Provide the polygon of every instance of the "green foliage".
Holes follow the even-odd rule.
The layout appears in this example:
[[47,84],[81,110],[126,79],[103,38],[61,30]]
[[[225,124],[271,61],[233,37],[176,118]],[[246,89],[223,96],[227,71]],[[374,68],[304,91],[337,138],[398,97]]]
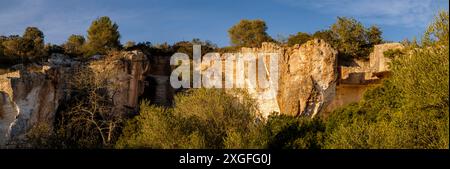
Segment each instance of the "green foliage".
[[153,44],[149,42],[141,42],[133,46],[125,48],[125,50],[140,50],[144,52],[144,53],[148,55],[165,56],[172,56],[174,53],[179,52],[184,53],[191,57],[192,59],[193,49],[193,45],[201,45],[201,51],[202,55],[206,54],[207,53],[216,51],[218,49],[217,45],[208,40],[203,41],[197,38],[195,38],[190,41],[183,41],[177,42],[172,45],[167,44],[169,43],[157,44]]
[[384,57],[386,57],[392,59],[396,58],[405,54],[403,50],[401,49],[388,49],[387,51],[383,52]]
[[365,36],[369,39],[367,39],[368,45],[372,46],[374,45],[383,43],[382,34],[382,32],[379,28],[375,26],[371,26],[366,32],[367,35]]
[[133,41],[127,41],[124,45],[124,49],[126,50],[135,46],[137,44]]
[[266,32],[267,28],[266,23],[262,20],[241,20],[240,22],[229,29],[228,32],[231,42],[233,46],[244,47],[258,47],[260,46],[262,42],[272,42],[273,40]]
[[313,38],[321,39],[325,41],[331,45],[334,45],[335,44],[335,40],[333,38],[333,32],[330,30],[321,30],[323,31],[318,31],[313,34],[312,37]]
[[83,46],[84,48],[85,42],[85,38],[81,35],[71,35],[63,46],[65,53],[73,57],[79,57],[83,55],[84,51]]
[[22,61],[20,62],[31,61],[41,59],[47,55],[45,48],[44,39],[44,35],[42,31],[35,27],[27,27],[24,32],[22,37],[16,35],[7,37],[2,37],[0,41],[2,47],[0,47],[4,56],[3,58],[13,62]]
[[330,29],[332,33],[333,41],[332,45],[339,51],[339,56],[344,60],[353,58],[362,59],[367,58],[373,46],[382,42],[381,34],[382,34],[381,30],[376,26],[372,26],[368,29],[364,27],[361,23],[356,20],[352,18],[338,17],[337,22],[332,25]]
[[284,115],[270,115],[262,131],[263,131],[265,137],[259,139],[266,139],[267,141],[265,148],[274,149],[317,149],[321,148],[325,138],[324,139],[325,126],[321,118],[316,118],[312,119],[308,117],[295,117]]
[[[448,32],[447,27],[442,25],[448,24],[448,15],[441,13],[425,34],[425,40],[420,44],[414,42],[405,48],[405,52],[388,51],[387,54],[397,55],[393,59],[391,66],[392,72],[392,77],[381,85],[366,92],[363,100],[358,103],[344,107],[333,112],[327,120],[327,140],[324,148],[417,148],[448,149],[449,131],[449,63]],[[428,38],[430,34],[434,34],[434,38]]]
[[50,56],[53,53],[63,53],[65,52],[63,47],[62,47],[58,45],[47,43],[49,44],[46,44],[44,48],[45,52],[46,53]]
[[449,44],[448,42],[449,36],[449,15],[448,11],[440,11],[438,15],[435,17],[435,21],[430,25],[428,27],[422,40],[424,45],[430,45],[447,46],[448,48]]
[[290,35],[287,41],[288,46],[292,46],[296,44],[302,45],[304,43],[312,39],[312,36],[307,33],[299,32],[295,35]]
[[19,50],[21,42],[21,37],[16,35],[12,36],[2,38],[2,44],[1,44],[3,52],[3,56],[5,60],[12,61],[16,60],[23,59],[23,56],[21,56],[21,50]]
[[42,31],[35,27],[27,27],[22,37],[21,44],[19,49],[24,56],[23,57],[30,59],[30,60],[42,57],[45,55],[44,50],[44,35]]
[[87,32],[88,32],[86,50],[87,48],[87,55],[102,54],[106,54],[107,50],[119,49],[120,47],[120,34],[118,31],[118,26],[117,24],[112,22],[109,17],[105,16],[103,16],[93,21]]
[[218,89],[196,89],[176,96],[175,101],[176,105],[174,108],[166,109],[148,105],[148,101],[141,104],[141,113],[127,124],[123,131],[123,135],[119,140],[116,146],[119,148],[220,148],[251,148],[257,145],[254,138],[256,133],[252,132],[259,125],[255,120],[255,107],[251,101],[243,94],[241,99],[226,93]]

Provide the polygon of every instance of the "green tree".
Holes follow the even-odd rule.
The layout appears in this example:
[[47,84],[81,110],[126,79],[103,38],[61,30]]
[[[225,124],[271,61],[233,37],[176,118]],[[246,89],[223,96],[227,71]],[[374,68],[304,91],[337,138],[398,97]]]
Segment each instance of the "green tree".
[[231,42],[233,46],[244,47],[258,47],[260,46],[262,42],[272,42],[273,40],[266,32],[267,28],[266,23],[262,20],[241,20],[240,22],[229,29],[228,32]]
[[335,46],[339,52],[339,55],[348,58],[362,58],[366,56],[366,51],[360,50],[365,44],[366,46],[365,29],[361,23],[352,18],[339,17],[336,23],[332,25],[330,30],[333,32],[333,38],[338,42]]
[[449,36],[449,15],[448,11],[440,11],[438,15],[436,16],[435,17],[435,21],[430,25],[428,27],[422,40],[424,45],[431,45],[435,44],[443,46],[449,46],[448,42]]
[[313,34],[312,37],[313,38],[321,39],[325,41],[334,47],[336,46],[334,46],[335,44],[335,40],[333,38],[333,32],[330,30],[320,30],[322,31],[318,31]]
[[372,45],[380,44],[384,41],[383,40],[381,36],[382,35],[382,31],[376,26],[371,26],[367,31],[367,36],[369,45],[374,46]]
[[44,35],[42,31],[35,27],[27,27],[22,37],[21,48],[20,50],[23,50],[24,57],[31,60],[34,59],[44,57],[45,53],[44,46],[45,48],[44,39]]
[[287,41],[287,44],[290,46],[292,46],[296,44],[302,45],[304,43],[312,39],[312,36],[307,33],[301,32],[299,32],[295,35],[290,35]]
[[112,22],[109,17],[105,16],[103,16],[93,21],[90,27],[87,32],[88,32],[88,34],[87,39],[88,39],[86,48],[88,52],[87,54],[89,55],[98,54],[104,54],[109,50],[115,49],[119,49],[120,47],[120,34],[118,31],[118,26],[117,24]]
[[42,58],[46,55],[45,48],[44,39],[44,35],[42,31],[35,27],[27,27],[22,37],[16,35],[14,36],[10,36],[3,40],[2,44],[4,49],[4,54],[12,60],[29,61]]
[[85,43],[85,38],[81,35],[71,35],[63,46],[65,53],[71,56],[82,56],[84,51],[83,52],[83,47]]
[[339,55],[340,59],[348,60],[353,58],[362,59],[366,59],[371,51],[373,46],[382,42],[381,31],[378,27],[372,26],[368,29],[364,27],[361,23],[353,18],[338,17],[337,21],[332,25],[330,29],[332,33],[333,43],[332,45],[339,51]]
[[27,27],[24,32],[22,37],[14,35],[7,37],[3,37],[1,41],[2,41],[2,47],[3,53],[5,57],[12,61],[30,61],[42,58],[47,55],[45,48],[44,39],[44,35],[42,31],[35,27]]

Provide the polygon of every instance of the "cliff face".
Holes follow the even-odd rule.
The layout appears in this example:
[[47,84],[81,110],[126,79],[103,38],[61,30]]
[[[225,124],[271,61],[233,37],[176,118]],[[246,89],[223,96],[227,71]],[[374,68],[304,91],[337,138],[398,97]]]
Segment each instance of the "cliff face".
[[[244,71],[249,73],[254,72],[263,73],[263,76],[269,77],[268,87],[261,87],[253,83],[248,79],[244,79],[245,86],[244,90],[255,100],[260,112],[263,117],[267,117],[270,113],[275,112],[296,116],[300,115],[315,116],[325,106],[332,100],[335,90],[337,75],[337,61],[336,57],[337,53],[329,44],[319,39],[315,39],[307,42],[301,46],[297,45],[292,47],[281,47],[273,43],[263,43],[261,48],[243,48],[234,56],[249,57],[251,59],[245,59],[251,63],[263,62],[262,68],[259,68],[260,65],[254,67],[250,66],[246,66]],[[266,57],[277,57],[277,61],[278,72],[271,72],[270,59]],[[234,74],[225,72],[225,76],[235,76],[241,72],[234,70]],[[222,61],[227,60],[228,55],[221,54]],[[274,79],[270,79],[272,73],[277,73]],[[202,69],[206,69],[209,65],[202,65]],[[233,84],[240,83],[240,80],[235,80]],[[262,69],[263,71],[257,71],[255,69]],[[223,62],[222,65],[227,64]]]
[[61,65],[55,66],[54,64],[53,67],[47,66],[33,66],[26,68],[22,68],[14,72],[2,75],[1,79],[2,103],[0,108],[4,116],[0,123],[0,142],[5,143],[8,139],[13,138],[21,139],[23,136],[22,134],[32,126],[39,123],[47,123],[51,124],[53,122],[55,113],[58,107],[60,102],[64,96],[64,90],[66,86],[64,82],[68,78],[69,72],[68,74],[69,67]]
[[[50,59],[46,65],[25,67],[17,66],[18,70],[13,72],[0,75],[0,147],[14,140],[21,140],[29,129],[37,124],[44,123],[52,127],[58,107],[65,101],[70,99],[70,88],[68,83],[74,76],[74,71],[82,66],[90,69],[92,74],[99,78],[105,78],[111,86],[107,90],[114,103],[113,113],[124,113],[135,111],[138,105],[138,99],[144,93],[157,104],[170,105],[170,100],[173,96],[174,91],[169,84],[170,66],[169,61],[170,57],[150,57],[150,61],[142,52],[132,52],[120,52],[110,56],[96,57],[90,61],[81,63],[62,55],[56,55]],[[255,100],[260,112],[263,117],[267,117],[270,113],[275,112],[295,116],[303,115],[313,117],[319,113],[331,111],[338,107],[360,100],[365,90],[372,85],[379,83],[381,79],[389,74],[389,59],[384,57],[383,52],[389,49],[403,48],[402,44],[394,43],[376,45],[368,60],[355,60],[354,66],[343,66],[337,65],[337,51],[324,41],[314,39],[300,46],[286,47],[281,47],[273,43],[263,43],[261,48],[242,48],[238,53],[243,54],[276,53],[278,57],[278,76],[274,79],[269,78],[269,86],[265,88],[254,86],[247,80],[242,82],[251,87],[246,89],[250,96]],[[262,67],[265,77],[271,77],[270,64],[268,60],[262,59]],[[275,97],[266,96],[274,93]],[[255,62],[261,61],[255,57]],[[249,69],[257,69],[255,66]],[[236,74],[224,74],[233,76]],[[225,55],[220,56],[225,59]]]
[[389,76],[389,64],[391,60],[384,56],[384,52],[390,49],[402,49],[403,45],[399,43],[388,43],[384,44],[375,45],[373,51],[369,56],[369,60],[354,60],[354,66],[338,66],[338,80],[335,97],[332,101],[323,112],[329,112],[341,106],[347,105],[347,104],[361,100],[362,97],[365,91],[371,87],[380,83],[383,78]]
[[106,79],[109,85],[107,85],[108,89],[108,93],[112,100],[115,106],[113,111],[116,113],[132,111],[138,106],[138,97],[144,92],[146,75],[150,68],[150,65],[146,56],[142,52],[133,51],[129,52],[122,52],[107,56],[99,60],[93,61],[88,63],[88,66],[97,79]]
[[[79,62],[74,61],[63,55],[54,55],[45,66],[34,66],[23,68],[11,73],[0,75],[0,146],[7,144],[9,142],[24,139],[26,132],[32,127],[41,123],[44,123],[52,127],[58,107],[65,100],[70,99],[68,83],[73,77],[73,71],[83,65]],[[143,92],[144,84],[145,74],[149,67],[146,56],[139,52],[123,52],[114,57],[90,61],[86,64],[92,69],[94,74],[99,77],[106,77],[113,84],[114,88],[109,89],[114,101],[115,109],[114,113],[119,113],[128,111],[138,105],[138,96]]]
[[[383,52],[389,49],[398,49],[404,47],[398,43],[379,44],[374,46],[374,50],[369,56],[369,60],[354,60],[352,66],[342,66],[337,64],[337,51],[324,41],[318,39],[314,39],[300,46],[296,45],[292,47],[281,47],[273,43],[263,43],[260,48],[242,48],[237,54],[237,56],[253,56],[252,60],[255,62],[263,61],[264,76],[270,77],[270,63],[265,59],[261,59],[261,54],[275,53],[278,57],[278,75],[276,79],[270,79],[269,88],[262,88],[255,86],[247,79],[243,81],[247,87],[244,88],[255,101],[262,116],[267,117],[271,112],[276,112],[293,116],[306,116],[313,117],[322,112],[329,112],[338,107],[354,102],[359,101],[362,97],[364,92],[371,86],[380,83],[380,80],[389,74],[389,69],[388,64],[390,60],[384,56]],[[246,67],[244,71],[253,72],[258,72],[250,69],[258,69],[255,67]],[[222,54],[222,65],[226,64],[224,61],[230,56]],[[236,69],[233,75],[225,72],[225,76],[236,76]],[[210,65],[205,63],[201,69],[207,69]],[[266,97],[274,92],[277,97]],[[273,81],[279,82],[277,86]]]
[[337,51],[333,49],[330,45],[323,41],[316,39],[315,40],[309,41],[301,46],[295,46],[286,50],[280,61],[280,75],[278,97],[278,101],[281,112],[290,115],[305,115],[314,117],[318,112],[332,100],[334,96],[337,76]]

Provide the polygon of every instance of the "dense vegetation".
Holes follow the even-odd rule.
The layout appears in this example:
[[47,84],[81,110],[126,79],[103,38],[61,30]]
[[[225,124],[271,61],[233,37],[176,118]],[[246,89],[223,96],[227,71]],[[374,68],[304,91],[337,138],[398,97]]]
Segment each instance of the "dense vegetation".
[[314,38],[322,39],[326,41],[339,51],[338,56],[340,60],[361,59],[367,59],[368,55],[372,50],[373,46],[379,44],[383,42],[381,30],[375,26],[371,26],[368,28],[366,28],[362,25],[363,24],[352,18],[338,17],[336,23],[332,24],[328,30],[318,31],[311,35],[303,32],[299,32],[294,35],[290,35],[287,41],[287,46],[292,46],[296,44],[302,44]]

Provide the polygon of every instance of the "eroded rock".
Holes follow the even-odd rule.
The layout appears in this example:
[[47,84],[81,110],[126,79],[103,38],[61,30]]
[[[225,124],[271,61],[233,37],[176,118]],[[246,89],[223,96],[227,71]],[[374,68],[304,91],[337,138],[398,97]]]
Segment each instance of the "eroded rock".
[[147,58],[143,53],[135,51],[129,52],[121,52],[103,59],[93,60],[86,63],[81,63],[62,55],[53,55],[49,60],[48,65],[41,65],[22,67],[18,71],[0,75],[0,146],[17,143],[25,139],[25,135],[29,129],[39,124],[43,123],[52,128],[57,110],[64,100],[70,99],[70,90],[68,82],[73,79],[74,71],[86,65],[92,69],[94,74],[99,77],[106,78],[114,87],[109,94],[113,97],[115,108],[113,113],[122,113],[127,112],[136,108],[138,104],[138,96],[143,92],[145,75],[144,75],[149,68]]

